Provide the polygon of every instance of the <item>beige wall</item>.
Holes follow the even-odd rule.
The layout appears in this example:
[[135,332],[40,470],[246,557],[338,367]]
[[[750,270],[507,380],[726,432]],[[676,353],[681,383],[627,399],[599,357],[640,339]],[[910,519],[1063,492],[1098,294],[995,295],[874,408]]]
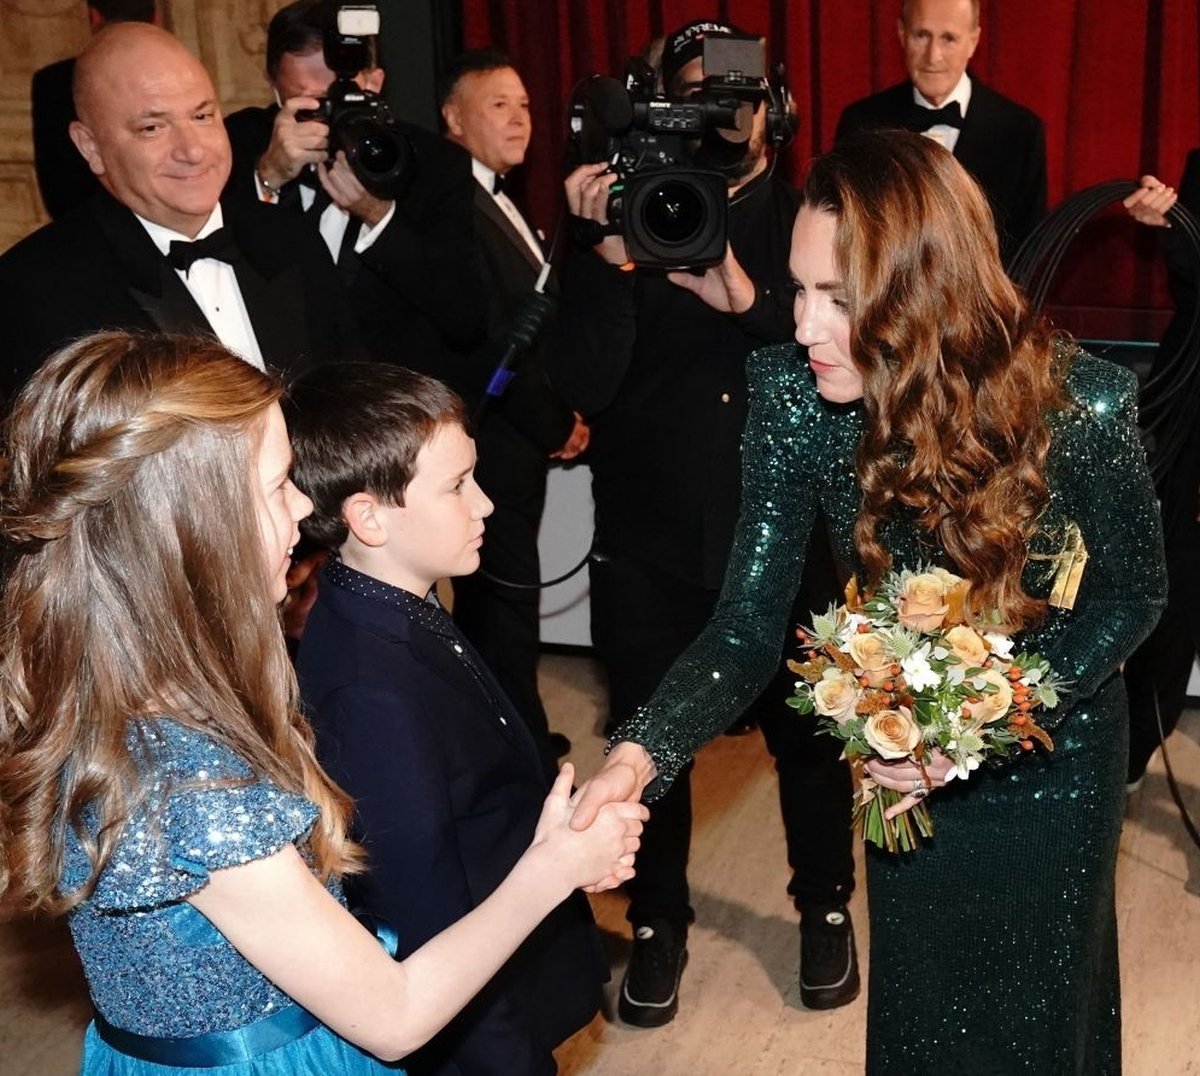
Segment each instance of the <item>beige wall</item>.
[[[38,193],[32,162],[32,141],[29,113],[29,87],[33,73],[44,65],[80,52],[89,39],[86,0],[0,0],[0,251],[8,247],[48,219]],[[202,59],[212,76],[224,110],[229,112],[250,104],[263,104],[268,98],[262,73],[266,21],[287,0],[158,0],[165,24]]]

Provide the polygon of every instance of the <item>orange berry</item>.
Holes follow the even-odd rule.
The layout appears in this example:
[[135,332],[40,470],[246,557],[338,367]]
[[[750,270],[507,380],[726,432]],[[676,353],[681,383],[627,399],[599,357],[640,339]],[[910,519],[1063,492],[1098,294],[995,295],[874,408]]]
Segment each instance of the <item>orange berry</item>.
[[1033,749],[1033,744],[1031,740],[1026,739],[1019,742],[1022,750],[1029,751]]
[[865,676],[859,677],[859,682],[862,687],[870,687],[869,679]]
[[891,680],[887,680],[882,685],[882,690],[889,693],[895,691],[895,683]]
[[1028,700],[1021,700],[1017,705],[1018,709],[1023,713],[1027,713],[1032,707],[1032,703]]
[[871,626],[868,624],[860,624],[857,629],[858,633],[863,634],[871,632]]
[[901,671],[900,665],[896,664],[891,664],[889,671],[892,676],[895,677],[899,675]]
[[1019,727],[1028,723],[1028,718],[1022,714],[1019,714],[1013,717],[1012,722],[1015,725]]

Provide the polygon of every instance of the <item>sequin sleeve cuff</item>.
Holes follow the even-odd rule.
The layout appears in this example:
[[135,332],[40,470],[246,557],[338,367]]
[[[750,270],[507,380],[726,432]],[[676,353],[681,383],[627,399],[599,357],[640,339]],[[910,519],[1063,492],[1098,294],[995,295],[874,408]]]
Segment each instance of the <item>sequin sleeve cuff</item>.
[[317,807],[302,796],[284,791],[265,781],[254,780],[247,766],[229,750],[194,731],[160,720],[145,741],[152,756],[152,780],[143,806],[127,820],[121,838],[94,891],[93,904],[103,910],[149,909],[178,901],[204,887],[210,871],[262,859],[305,837],[318,815]]
[[685,750],[672,746],[669,741],[657,742],[653,734],[654,724],[645,708],[639,708],[631,718],[621,726],[608,742],[605,749],[606,756],[619,742],[634,742],[642,746],[651,757],[656,769],[656,777],[643,792],[642,801],[652,802],[662,797],[692,756]]

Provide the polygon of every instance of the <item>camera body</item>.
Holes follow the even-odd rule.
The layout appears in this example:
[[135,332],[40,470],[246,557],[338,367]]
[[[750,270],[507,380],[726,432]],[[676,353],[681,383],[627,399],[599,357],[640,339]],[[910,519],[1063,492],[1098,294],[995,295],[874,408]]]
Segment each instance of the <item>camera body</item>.
[[686,97],[670,97],[657,92],[655,72],[641,60],[629,60],[624,85],[611,77],[593,76],[577,87],[570,106],[570,135],[579,163],[607,161],[619,180],[611,187],[607,211],[609,225],[590,238],[611,234],[623,235],[630,259],[640,266],[666,269],[703,268],[720,263],[727,245],[728,193],[731,180],[751,152],[753,114],[764,101],[775,102],[765,73],[765,41],[757,36],[706,37],[703,43],[703,83],[698,91]]
[[415,153],[409,139],[400,128],[383,96],[358,86],[356,77],[360,71],[374,66],[374,51],[380,23],[378,10],[375,4],[340,5],[333,22],[324,33],[323,47],[325,63],[336,76],[316,109],[297,111],[297,121],[317,120],[329,126],[329,158],[331,162],[338,150],[342,150],[357,179],[369,191],[379,198],[396,199],[404,192],[416,166]]

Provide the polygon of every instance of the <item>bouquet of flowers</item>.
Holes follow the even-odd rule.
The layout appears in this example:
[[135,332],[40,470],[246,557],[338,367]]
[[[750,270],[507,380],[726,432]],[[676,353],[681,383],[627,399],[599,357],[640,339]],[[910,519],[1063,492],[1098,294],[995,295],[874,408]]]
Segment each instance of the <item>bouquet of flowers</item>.
[[967,779],[986,757],[1006,755],[1015,749],[1032,750],[1036,742],[1053,751],[1053,739],[1034,720],[1036,710],[1056,707],[1063,684],[1053,674],[1047,661],[1036,653],[1013,653],[1014,641],[1000,630],[988,630],[998,617],[966,617],[967,581],[939,567],[888,573],[875,593],[860,598],[852,579],[843,604],[815,617],[811,627],[797,630],[804,660],[787,663],[799,678],[788,704],[802,713],[816,713],[824,730],[840,739],[858,778],[853,817],[855,829],[867,840],[890,851],[910,851],[934,831],[926,801],[888,821],[883,812],[903,799],[905,794],[876,784],[864,770],[866,759],[911,760],[923,772],[931,750],[938,749],[954,763],[948,778]]

